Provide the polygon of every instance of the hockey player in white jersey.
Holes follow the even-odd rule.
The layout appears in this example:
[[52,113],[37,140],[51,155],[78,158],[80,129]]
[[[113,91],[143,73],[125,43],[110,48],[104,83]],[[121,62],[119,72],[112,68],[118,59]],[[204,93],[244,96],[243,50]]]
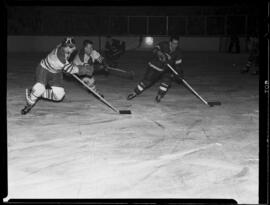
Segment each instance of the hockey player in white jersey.
[[36,103],[41,98],[57,102],[62,101],[65,95],[63,84],[63,72],[73,74],[83,75],[87,75],[91,76],[92,74],[91,69],[89,65],[76,65],[68,61],[71,53],[76,49],[75,42],[74,38],[68,37],[63,40],[61,44],[60,44],[48,54],[46,58],[42,59],[36,68],[36,82],[31,89],[26,89],[26,106],[21,110],[21,114],[27,114],[32,108]]
[[93,42],[89,40],[84,40],[83,42],[83,46],[77,53],[76,51],[75,58],[71,59],[74,64],[77,65],[85,66],[85,65],[89,67],[91,72],[91,75],[81,76],[83,81],[91,88],[95,91],[99,93],[103,98],[104,96],[97,91],[95,84],[94,74],[98,73],[99,72],[103,72],[108,74],[107,66],[104,59],[100,54],[100,53],[93,49]]

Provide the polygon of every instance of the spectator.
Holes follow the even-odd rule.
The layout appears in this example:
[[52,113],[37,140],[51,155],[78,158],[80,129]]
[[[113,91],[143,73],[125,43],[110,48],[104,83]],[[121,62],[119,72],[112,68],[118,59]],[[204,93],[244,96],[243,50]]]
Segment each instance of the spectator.
[[258,34],[257,32],[253,32],[250,36],[248,40],[248,45],[249,55],[248,60],[244,69],[241,70],[241,73],[246,73],[253,69],[252,73],[250,74],[257,75],[259,72],[259,41]]
[[233,53],[240,53],[240,45],[238,35],[236,33],[232,33],[230,36],[230,42],[228,52],[231,53],[232,53],[233,48],[235,47],[235,52]]

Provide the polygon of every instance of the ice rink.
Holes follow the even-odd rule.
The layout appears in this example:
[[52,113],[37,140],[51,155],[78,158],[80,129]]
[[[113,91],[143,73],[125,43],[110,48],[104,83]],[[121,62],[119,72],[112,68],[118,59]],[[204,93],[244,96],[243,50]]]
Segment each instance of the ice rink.
[[259,92],[258,77],[247,74],[240,74],[238,65],[244,65],[249,54],[233,54],[210,52],[184,52],[183,65],[185,78],[196,91],[209,101],[221,101],[222,106],[208,107],[200,101],[184,87],[174,83],[162,102],[158,104],[154,101],[158,88],[158,83],[130,102],[125,99],[143,76],[150,53],[142,51],[129,51],[120,60],[120,68],[133,70],[136,75],[134,80],[127,79],[123,76],[112,74],[107,77],[100,75],[96,77],[97,87],[111,104],[120,109],[130,109],[133,115],[120,115],[115,113],[89,93],[77,82],[69,78],[65,80],[66,97],[63,102],[57,103],[40,100],[29,114],[22,116],[19,111],[25,106],[25,88],[30,88],[34,83],[35,68],[45,53],[8,53],[7,84],[8,162],[8,198],[233,198],[239,203],[258,203],[258,154],[259,150],[258,139],[258,104]]

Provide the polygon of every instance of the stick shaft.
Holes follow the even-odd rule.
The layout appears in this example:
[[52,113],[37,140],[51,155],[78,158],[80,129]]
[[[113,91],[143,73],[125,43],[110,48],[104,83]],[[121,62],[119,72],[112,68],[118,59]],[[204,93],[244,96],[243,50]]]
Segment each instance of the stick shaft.
[[101,96],[96,92],[92,89],[80,79],[77,75],[73,74],[71,75],[76,79],[82,84],[89,90],[93,93],[102,101],[113,110],[118,113],[119,111],[113,106],[108,102]]
[[126,73],[131,73],[129,72],[118,68],[114,68],[109,66],[107,68],[111,70],[113,70]]
[[175,75],[177,75],[182,81],[192,92],[194,94],[204,103],[208,105],[208,102],[201,97],[187,82],[188,81],[186,81],[182,78],[181,78],[177,72],[172,68],[172,65],[171,67],[168,63],[167,65]]
[[206,104],[208,104],[208,102],[201,97],[187,82],[183,79],[182,80],[183,82],[192,92]]

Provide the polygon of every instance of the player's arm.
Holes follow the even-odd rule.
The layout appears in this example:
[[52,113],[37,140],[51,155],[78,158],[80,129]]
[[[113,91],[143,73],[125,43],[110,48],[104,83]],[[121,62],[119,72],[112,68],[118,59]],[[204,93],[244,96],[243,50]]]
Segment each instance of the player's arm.
[[169,64],[174,66],[174,67],[176,71],[182,79],[184,77],[184,73],[182,67],[182,54],[180,50],[178,50],[177,52],[176,50],[176,54],[175,57],[170,60]]
[[166,60],[166,56],[162,51],[162,44],[160,43],[156,45],[155,45],[152,51],[154,55],[156,55],[161,62],[165,62]]
[[103,66],[107,66],[106,60],[105,59],[99,52],[95,51],[94,50],[92,55],[93,55],[94,62],[98,62],[99,64]]
[[80,65],[76,65],[72,63],[70,63],[66,64],[63,68],[63,72],[70,74],[78,74],[79,76],[83,75],[92,76],[93,74],[93,66],[91,66],[88,64]]
[[62,69],[64,73],[69,74],[87,75],[92,75],[92,73],[88,66],[82,65],[76,65],[72,62],[66,61],[64,52],[59,49],[57,49],[57,56],[58,58],[64,65]]

